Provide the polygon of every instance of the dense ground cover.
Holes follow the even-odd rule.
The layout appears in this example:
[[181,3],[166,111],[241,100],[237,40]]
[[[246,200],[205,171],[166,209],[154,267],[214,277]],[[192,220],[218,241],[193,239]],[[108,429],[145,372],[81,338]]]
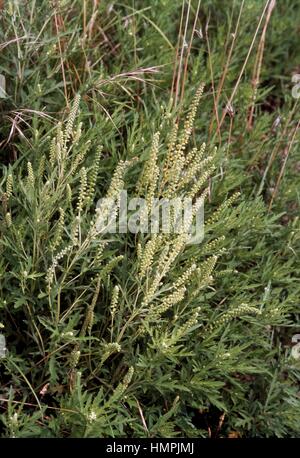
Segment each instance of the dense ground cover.
[[[158,0],[125,2],[73,1],[6,2],[1,12],[1,44],[0,73],[5,77],[6,93],[0,100],[1,127],[0,224],[0,321],[8,352],[0,360],[0,394],[1,436],[8,437],[282,437],[299,436],[299,369],[297,338],[299,331],[299,190],[298,97],[291,77],[298,72],[300,6],[296,0],[282,2],[205,0],[200,3]],[[95,232],[96,204],[100,197],[116,195],[124,187],[131,196],[205,196],[205,238],[201,245],[188,245],[183,236],[130,234],[103,235]],[[196,93],[202,82],[205,89],[199,101]],[[179,133],[174,136],[174,126],[179,123]]]

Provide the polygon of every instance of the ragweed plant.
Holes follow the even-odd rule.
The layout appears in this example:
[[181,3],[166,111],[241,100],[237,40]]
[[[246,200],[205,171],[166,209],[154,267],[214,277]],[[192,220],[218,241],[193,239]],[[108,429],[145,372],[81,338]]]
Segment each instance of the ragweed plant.
[[[97,192],[101,178],[101,146],[83,140],[79,109],[80,99],[76,98],[66,123],[58,123],[53,138],[46,138],[49,151],[23,167],[9,170],[2,190],[1,249],[1,321],[9,353],[0,360],[2,396],[6,412],[2,417],[7,435],[61,435],[81,437],[143,435],[161,434],[176,435],[179,424],[185,434],[191,434],[190,426],[182,418],[177,422],[171,419],[179,409],[190,411],[211,404],[227,413],[231,404],[237,401],[242,384],[230,374],[237,371],[245,374],[262,372],[246,353],[253,344],[249,336],[243,344],[238,342],[242,337],[223,333],[227,326],[237,327],[241,319],[248,334],[268,320],[268,315],[256,304],[232,303],[220,308],[210,302],[209,295],[222,271],[217,272],[218,259],[225,253],[226,227],[230,230],[231,206],[240,198],[238,193],[231,196],[212,212],[205,225],[206,239],[200,244],[189,244],[189,225],[195,217],[200,201],[202,205],[209,193],[209,179],[218,167],[217,149],[205,145],[195,146],[191,137],[196,112],[203,90],[200,85],[183,126],[170,116],[165,122],[170,134],[165,140],[162,134],[155,133],[144,163],[136,160],[119,161],[106,192]],[[188,222],[182,222],[178,232],[111,234],[99,229],[97,222],[105,208],[96,206],[99,196],[115,200],[115,217],[119,212],[119,194],[126,186],[126,172],[134,168],[139,175],[131,192],[132,197],[145,197],[148,205],[142,219],[152,210],[157,198],[176,196],[193,199],[193,206]],[[26,404],[36,406],[35,416],[42,428],[27,428],[25,419],[31,416]],[[229,383],[237,387],[237,394],[226,400],[226,387]],[[139,418],[142,406],[149,429],[145,432]],[[227,356],[222,363],[226,370],[220,374],[220,350]],[[207,363],[207,347],[218,353]],[[223,235],[217,227],[222,218]],[[171,211],[171,221],[175,226],[175,216]],[[200,428],[197,435],[206,435]],[[208,363],[210,371],[204,369]]]
[[[277,2],[238,1],[170,2],[163,0],[107,2],[29,0],[25,2],[5,1],[0,9],[1,58],[0,63],[1,83],[5,77],[5,94],[1,90],[0,267],[0,435],[6,437],[176,436],[199,437],[299,436],[299,353],[295,352],[299,325],[299,195],[298,102],[292,96],[291,74],[299,73],[299,1]],[[143,197],[147,204],[142,223],[157,206],[155,199],[193,199],[195,220],[201,200],[205,202],[205,229],[203,242],[192,246],[186,232],[190,219],[179,233],[106,233],[99,230],[98,220],[105,210],[112,218],[120,218],[119,189],[127,189],[129,197]],[[199,83],[199,74],[207,87],[196,115],[201,86],[187,116],[182,102],[187,105]],[[116,202],[113,214],[96,204],[104,196]]]

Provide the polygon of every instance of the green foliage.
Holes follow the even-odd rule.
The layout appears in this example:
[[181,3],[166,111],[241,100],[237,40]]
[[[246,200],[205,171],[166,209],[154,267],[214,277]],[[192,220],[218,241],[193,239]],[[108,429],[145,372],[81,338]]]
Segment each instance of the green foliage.
[[[218,124],[245,61],[264,3],[254,2],[208,0],[200,7],[197,28],[189,58],[183,101],[174,105],[174,90],[170,98],[176,44],[180,25],[181,1],[80,2],[62,1],[54,8],[50,2],[10,2],[2,12],[0,73],[5,74],[7,97],[1,100],[0,253],[0,315],[1,333],[6,336],[7,355],[0,359],[1,436],[6,437],[227,437],[234,434],[242,437],[299,436],[299,361],[291,355],[292,338],[299,328],[299,191],[297,187],[300,160],[297,140],[291,141],[297,122],[297,102],[291,98],[291,72],[296,70],[299,42],[295,33],[300,13],[298,1],[290,0],[276,6],[269,22],[251,129],[248,124],[254,90],[252,80],[260,35],[259,33],[232,103],[233,113],[227,113],[219,131]],[[205,236],[202,244],[188,245],[185,235],[105,234],[97,231],[97,200],[105,196],[116,198],[119,190],[126,187],[131,197],[142,196],[152,205],[153,197],[205,197]],[[236,42],[216,107],[210,91],[221,82],[233,38]],[[187,40],[190,36],[198,2],[191,2]],[[196,111],[202,90],[200,81],[207,83],[197,116]],[[237,36],[232,36],[243,4]]]

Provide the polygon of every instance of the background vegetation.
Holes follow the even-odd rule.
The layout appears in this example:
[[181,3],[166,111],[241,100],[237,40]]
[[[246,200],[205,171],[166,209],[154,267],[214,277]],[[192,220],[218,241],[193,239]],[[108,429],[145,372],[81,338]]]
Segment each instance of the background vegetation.
[[[298,99],[292,98],[292,74],[298,73],[300,4],[297,0],[273,1],[210,0],[196,1],[56,1],[5,1],[1,11],[1,40],[0,73],[6,77],[6,96],[0,100],[1,193],[0,230],[0,320],[8,351],[0,361],[1,437],[299,437],[299,359],[291,354],[293,336],[299,332],[299,178],[300,168]],[[206,231],[203,245],[179,248],[153,302],[145,305],[145,298],[161,264],[164,246],[178,247],[176,239],[160,241],[147,265],[146,275],[141,275],[142,260],[147,258],[148,238],[119,235],[112,240],[90,235],[97,199],[123,185],[134,195],[141,175],[146,197],[151,183],[146,177],[151,163],[160,168],[158,182],[162,179],[173,122],[178,119],[184,132],[188,109],[201,82],[206,83],[186,151],[207,143],[203,161],[217,152],[199,171],[199,180],[204,179],[198,193],[209,190],[205,206]],[[159,314],[182,275],[196,263],[196,270],[185,283],[184,296]],[[159,148],[151,148],[154,134],[160,129]]]

